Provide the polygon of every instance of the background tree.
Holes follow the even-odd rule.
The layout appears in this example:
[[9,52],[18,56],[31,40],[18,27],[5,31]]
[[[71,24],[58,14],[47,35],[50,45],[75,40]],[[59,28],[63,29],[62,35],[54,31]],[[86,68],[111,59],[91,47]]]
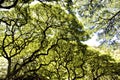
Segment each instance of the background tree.
[[119,25],[120,17],[120,6],[118,6],[120,3],[120,1],[118,0],[86,0],[88,1],[84,0],[80,1],[81,0],[77,0],[73,1],[73,6],[71,7],[73,10],[82,20],[85,26],[88,31],[88,32],[97,34],[99,38],[98,41],[102,44],[99,46],[105,46],[109,48],[110,49],[119,49],[119,43],[120,45],[119,41],[120,41],[119,35],[120,37],[119,32],[120,32],[119,29],[120,23]]

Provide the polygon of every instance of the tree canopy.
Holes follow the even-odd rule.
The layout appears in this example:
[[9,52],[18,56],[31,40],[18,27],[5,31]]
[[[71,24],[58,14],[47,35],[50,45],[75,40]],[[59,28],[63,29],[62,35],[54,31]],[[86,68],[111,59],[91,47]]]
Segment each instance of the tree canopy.
[[[19,0],[12,1],[0,0],[0,8],[5,9],[9,9],[7,10],[1,10],[0,13],[0,57],[4,58],[6,60],[7,68],[8,69],[0,69],[3,74],[2,73],[2,77],[0,73],[0,78],[4,80],[39,80],[37,79],[44,80],[103,80],[107,79],[112,80],[116,80],[120,79],[120,67],[119,69],[120,63],[115,61],[110,55],[106,54],[101,54],[101,52],[90,47],[85,44],[82,43],[90,38],[89,32],[85,29],[83,24],[82,23],[76,15],[74,6],[72,4],[76,3],[71,0],[66,0],[62,1],[58,0],[49,0],[51,1],[43,0],[34,1],[30,0]],[[91,7],[93,6],[94,7],[92,0],[91,1]]]

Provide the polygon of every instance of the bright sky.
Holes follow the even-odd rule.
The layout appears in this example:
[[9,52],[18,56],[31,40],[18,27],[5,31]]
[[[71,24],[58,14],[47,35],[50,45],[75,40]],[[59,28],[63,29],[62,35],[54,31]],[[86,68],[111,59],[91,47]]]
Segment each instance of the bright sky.
[[97,34],[93,34],[95,35],[90,39],[84,42],[86,44],[90,46],[95,46],[96,47],[100,45],[100,44],[96,39],[98,38]]

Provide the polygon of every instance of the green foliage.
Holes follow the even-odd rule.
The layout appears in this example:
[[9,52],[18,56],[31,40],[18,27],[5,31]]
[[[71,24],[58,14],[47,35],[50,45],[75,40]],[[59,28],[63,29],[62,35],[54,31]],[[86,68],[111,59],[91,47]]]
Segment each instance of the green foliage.
[[[12,9],[8,11],[1,11],[0,15],[2,18],[0,29],[2,31],[0,37],[0,53],[3,58],[7,60],[7,70],[6,68],[7,73],[5,78],[3,78],[7,80],[14,79],[26,79],[33,80],[31,79],[50,80],[66,80],[64,79],[71,80],[92,80],[99,79],[101,80],[106,78],[111,79],[117,79],[119,74],[118,74],[117,70],[119,70],[118,65],[120,63],[115,63],[115,62],[110,56],[106,55],[102,55],[97,51],[93,49],[89,49],[89,47],[88,46],[83,44],[82,42],[88,39],[89,37],[88,33],[84,30],[82,23],[76,18],[74,14],[70,13],[68,13],[63,9],[62,9],[60,5],[50,5],[49,3],[45,3],[41,2],[42,3],[31,4],[17,5]],[[112,77],[117,76],[114,78]]]
[[[119,24],[120,18],[120,6],[117,5],[120,4],[120,1],[118,0],[87,0],[89,1],[84,0],[78,1],[80,0],[73,0],[75,1],[69,0],[65,0],[65,1],[60,3],[61,6],[65,7],[68,12],[72,12],[72,14],[77,15],[78,18],[80,18],[82,22],[85,26],[86,32],[87,30],[89,34],[92,34],[96,33],[99,38],[98,37],[98,41],[100,41],[101,45],[99,46],[103,46],[107,47],[112,50],[112,49],[116,49],[119,48],[120,44],[119,40],[120,40],[119,36],[120,28],[119,30],[120,22]],[[66,1],[72,1],[72,4],[68,3],[70,2],[64,2]],[[70,6],[67,6],[68,5]]]

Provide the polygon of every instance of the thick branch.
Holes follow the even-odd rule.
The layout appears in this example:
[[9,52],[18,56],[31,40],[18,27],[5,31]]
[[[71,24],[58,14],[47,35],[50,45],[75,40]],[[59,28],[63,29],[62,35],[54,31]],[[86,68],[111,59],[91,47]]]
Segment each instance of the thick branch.
[[19,0],[15,0],[15,1],[12,5],[8,6],[4,6],[0,5],[0,8],[9,9],[16,6],[16,5],[18,1]]

